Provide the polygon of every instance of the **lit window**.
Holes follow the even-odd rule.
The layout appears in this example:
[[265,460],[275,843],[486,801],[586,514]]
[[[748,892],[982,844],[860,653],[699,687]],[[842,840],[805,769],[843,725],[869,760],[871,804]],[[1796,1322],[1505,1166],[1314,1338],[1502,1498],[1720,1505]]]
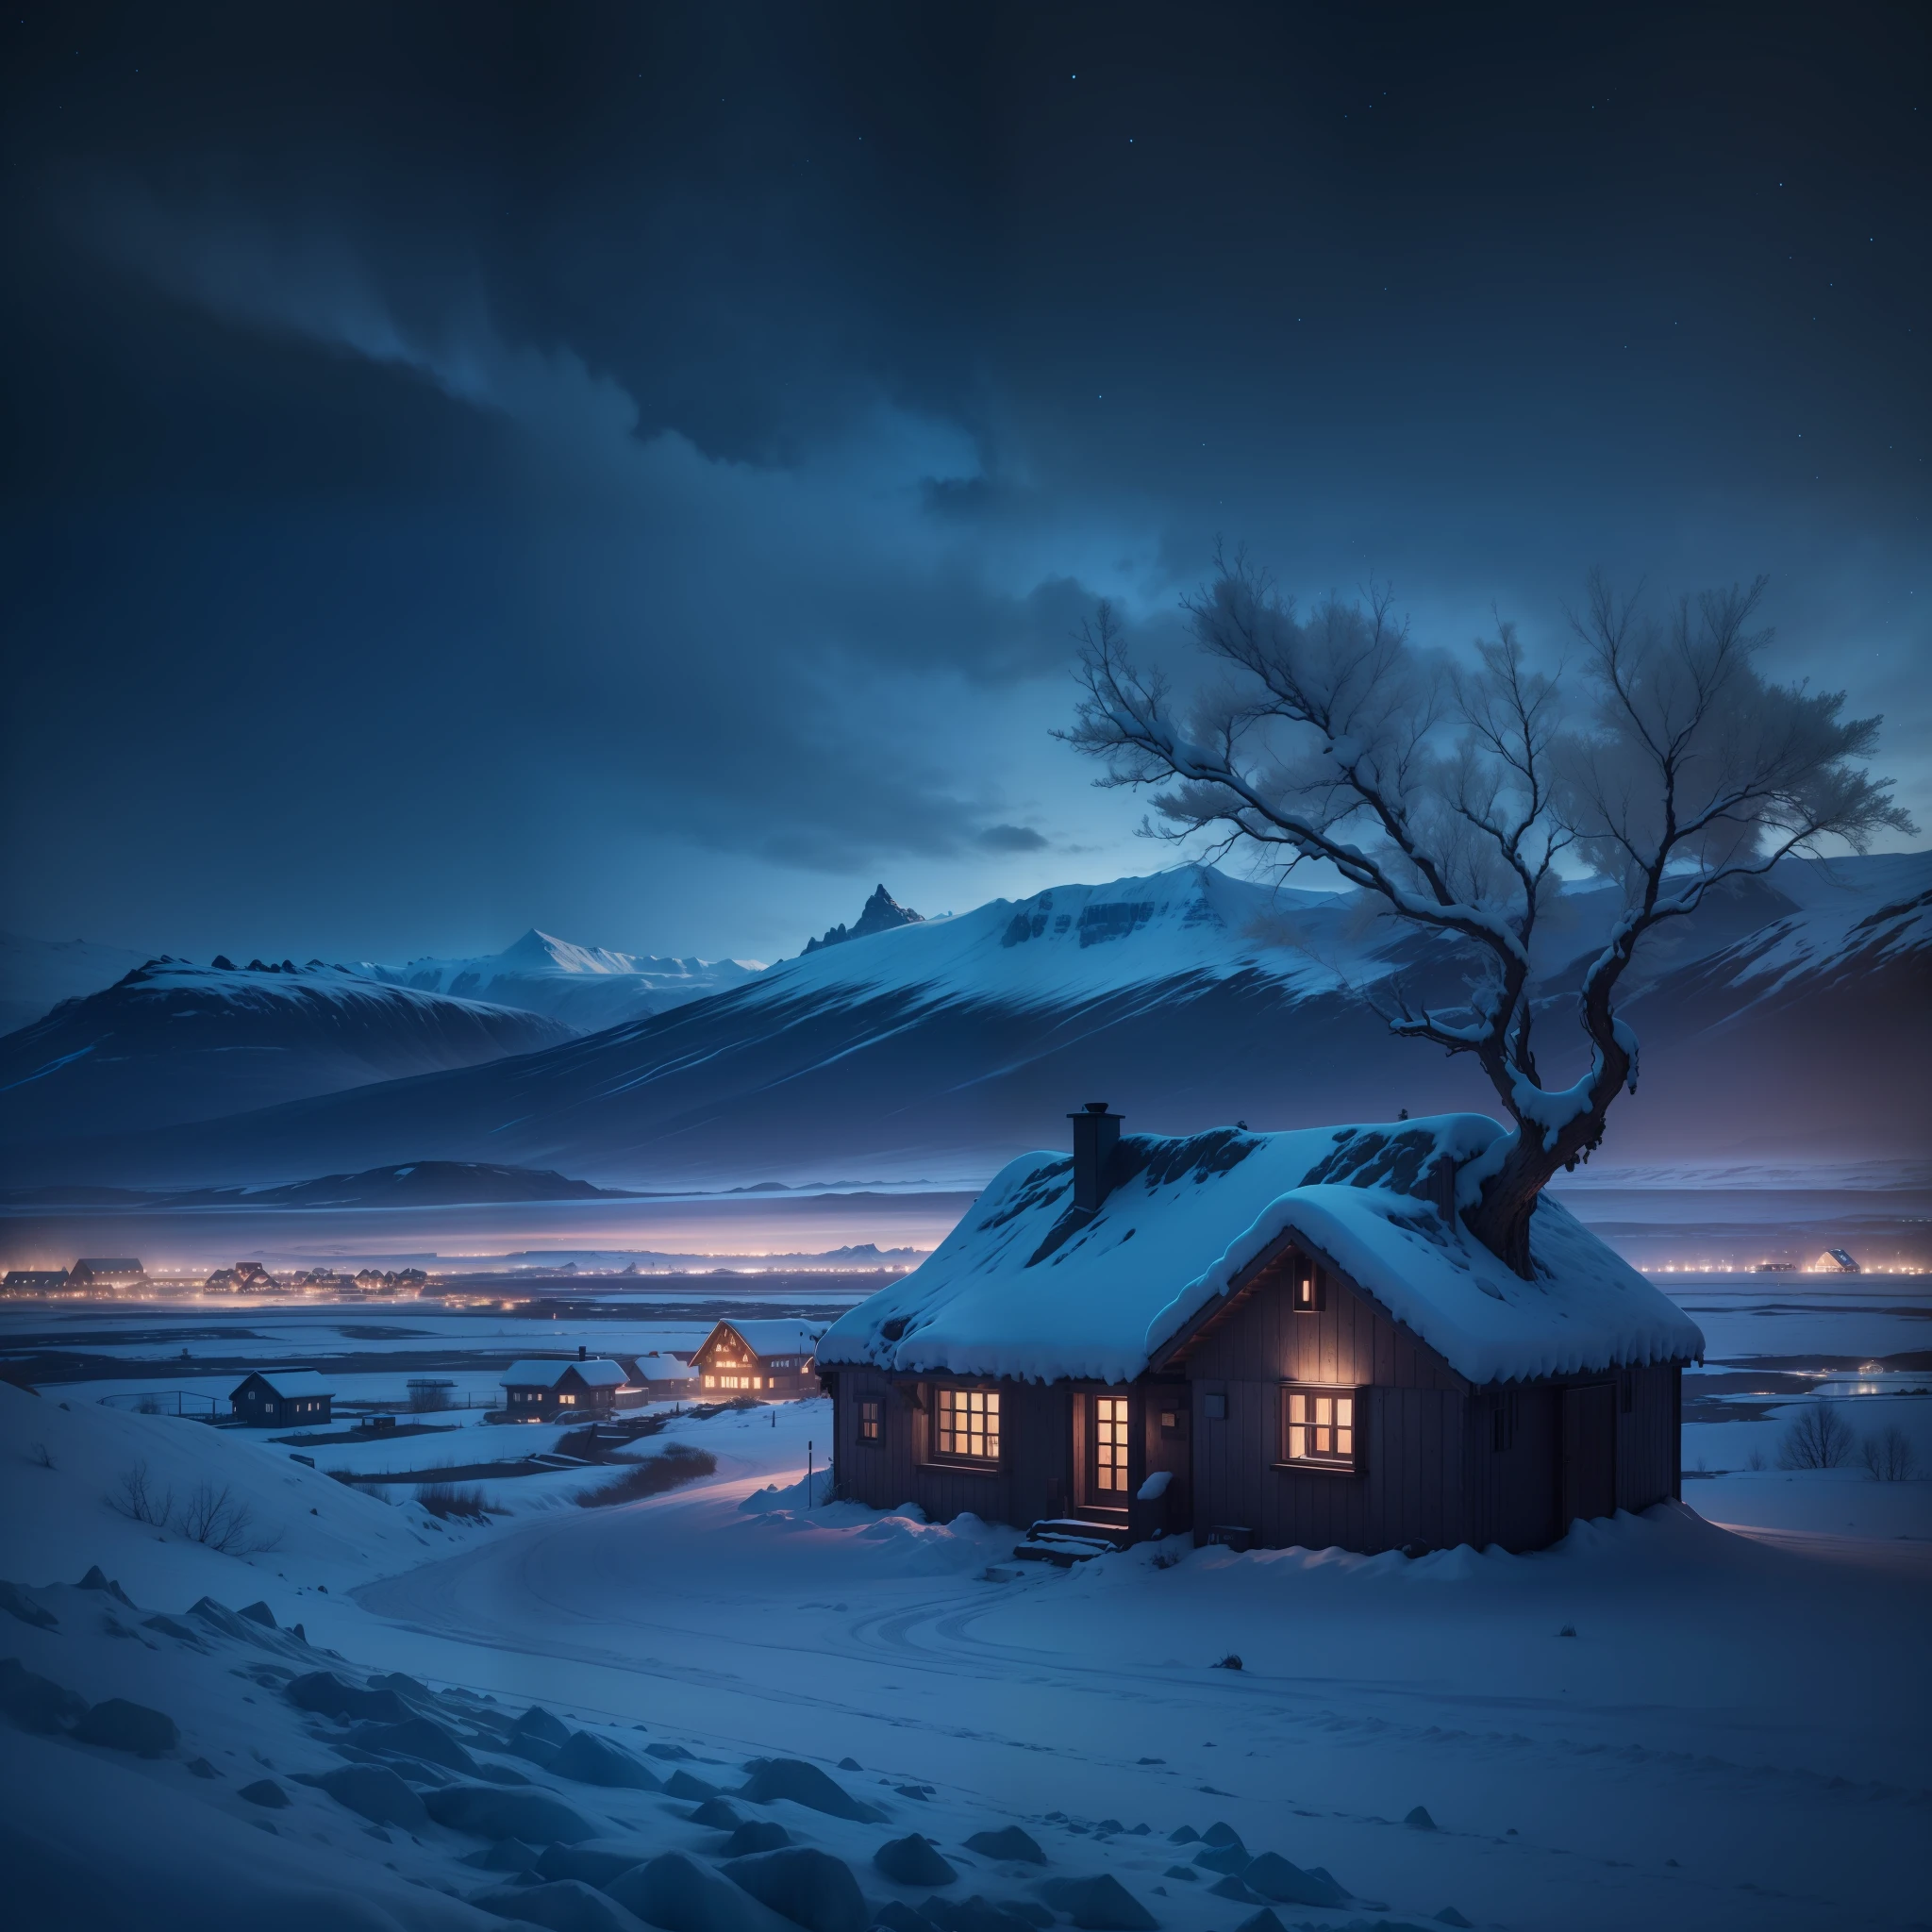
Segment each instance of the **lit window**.
[[1291,1389],[1284,1391],[1284,1459],[1288,1462],[1353,1469],[1357,1455],[1357,1393],[1349,1391]]
[[975,1461],[997,1462],[1000,1452],[1000,1397],[996,1391],[942,1389],[938,1391],[937,1453],[941,1457]]
[[1097,1492],[1108,1495],[1124,1495],[1127,1485],[1127,1401],[1124,1398],[1094,1398],[1094,1486]]
[[1295,1312],[1321,1312],[1325,1303],[1324,1285],[1321,1274],[1312,1262],[1303,1259],[1294,1264],[1291,1274],[1291,1305]]
[[858,1437],[861,1442],[877,1443],[882,1438],[882,1403],[879,1399],[868,1398],[859,1400],[858,1407]]

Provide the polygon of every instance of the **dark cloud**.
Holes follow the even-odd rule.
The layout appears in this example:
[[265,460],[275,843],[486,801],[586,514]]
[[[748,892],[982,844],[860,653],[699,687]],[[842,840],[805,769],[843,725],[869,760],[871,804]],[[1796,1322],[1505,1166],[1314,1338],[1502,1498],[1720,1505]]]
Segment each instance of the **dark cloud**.
[[1049,884],[1056,863],[1147,868],[1124,808],[1047,737],[1068,709],[1071,642],[1096,594],[1121,603],[1144,650],[1179,649],[1178,603],[1223,541],[1248,541],[1306,594],[1390,575],[1422,631],[1457,643],[1506,608],[1544,647],[1591,563],[1668,588],[1773,570],[1777,663],[1893,714],[1890,758],[1928,815],[1923,325],[1928,271],[1921,17],[1882,8],[1754,20],[1679,9],[1572,24],[1544,17],[972,8],[523,8],[126,9],[22,24],[8,66],[0,473],[7,651],[4,790],[10,918],[30,929],[298,952],[448,950],[543,918],[607,943],[762,951],[850,911],[882,868],[920,905]]

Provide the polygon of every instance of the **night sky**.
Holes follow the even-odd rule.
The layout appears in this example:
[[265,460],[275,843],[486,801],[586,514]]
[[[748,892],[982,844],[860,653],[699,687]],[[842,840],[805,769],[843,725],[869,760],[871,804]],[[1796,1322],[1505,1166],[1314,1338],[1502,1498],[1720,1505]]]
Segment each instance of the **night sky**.
[[1307,596],[1387,576],[1422,637],[1457,645],[1504,613],[1552,654],[1590,566],[1674,591],[1769,571],[1775,665],[1888,714],[1884,759],[1918,819],[1932,822],[1927,346],[1932,346],[1932,48],[1924,8],[1377,9],[1222,6],[18,8],[3,25],[5,926],[181,953],[385,958],[496,949],[528,925],[628,950],[777,957],[857,908],[875,880],[929,913],[1169,862],[1131,834],[1139,811],[1048,736],[1072,709],[1072,634],[1095,595],[1117,598],[1147,652],[1180,649],[1178,606],[1225,539]]

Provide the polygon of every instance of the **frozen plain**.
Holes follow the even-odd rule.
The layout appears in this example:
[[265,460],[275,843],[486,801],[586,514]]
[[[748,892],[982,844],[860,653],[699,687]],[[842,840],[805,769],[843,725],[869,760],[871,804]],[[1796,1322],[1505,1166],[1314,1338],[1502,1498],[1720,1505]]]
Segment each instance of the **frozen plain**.
[[[1173,1832],[1229,1823],[1250,1849],[1328,1870],[1354,1899],[1334,1910],[1277,1905],[1289,1925],[1429,1924],[1447,1907],[1479,1926],[1907,1926],[1927,1923],[1918,1854],[1932,1820],[1925,1630],[1932,1625],[1932,1485],[1865,1483],[1860,1473],[1741,1473],[1721,1445],[1776,1429],[1778,1418],[1692,1426],[1685,1458],[1736,1473],[1686,1483],[1690,1508],[1585,1527],[1540,1557],[1191,1553],[1165,1569],[1154,1546],[1063,1574],[1008,1564],[1010,1531],[804,1504],[805,1448],[829,1434],[829,1405],[811,1402],[669,1426],[719,1459],[714,1477],[647,1502],[588,1511],[570,1505],[588,1471],[500,1486],[509,1515],[475,1528],[356,1492],[259,1439],[103,1407],[82,1384],[33,1395],[0,1386],[4,1573],[56,1625],[0,1615],[0,1651],[93,1703],[116,1694],[170,1711],[183,1740],[158,1760],[4,1728],[6,1851],[25,1924],[492,1925],[505,1922],[463,1902],[504,1882],[473,1863],[485,1840],[437,1824],[383,1839],[299,1775],[341,1765],[341,1738],[279,1694],[291,1671],[407,1672],[458,1713],[545,1708],[617,1744],[692,1753],[641,1760],[735,1790],[752,1757],[806,1758],[889,1818],[861,1825],[789,1804],[741,1807],[849,1861],[869,1900],[922,1901],[869,1863],[881,1840],[924,1832],[961,1872],[941,1896],[1035,1899],[1039,1872],[962,1852],[974,1831],[1021,1824],[1063,1875],[1109,1871],[1173,1932],[1233,1932],[1257,1907],[1218,1895]],[[117,1514],[103,1498],[137,1458],[166,1487],[229,1482],[281,1536],[275,1550],[225,1556]],[[1716,1351],[1750,1352],[1758,1326],[1842,1353],[1907,1350],[1924,1320],[1880,1308],[1857,1316],[1700,1312]],[[576,1784],[519,1766],[640,1855],[721,1844],[667,1795]],[[203,1595],[237,1609],[258,1601],[306,1639],[183,1619]],[[72,1587],[95,1563],[140,1608]],[[269,1777],[292,1802],[266,1811],[238,1794]],[[1907,1393],[1883,1405],[1924,1435],[1923,1403]],[[201,1646],[145,1623],[159,1611]]]

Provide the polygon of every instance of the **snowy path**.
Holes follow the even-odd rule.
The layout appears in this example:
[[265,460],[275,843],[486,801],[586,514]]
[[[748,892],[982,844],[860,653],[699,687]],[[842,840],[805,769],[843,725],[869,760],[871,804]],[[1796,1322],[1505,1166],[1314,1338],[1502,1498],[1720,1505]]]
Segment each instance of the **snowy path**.
[[[837,1507],[818,1519],[738,1507],[771,1469],[803,1473],[792,1439],[824,1421],[803,1404],[779,1431],[744,1432],[709,1485],[622,1510],[560,1515],[358,1591],[362,1606],[389,1622],[391,1662],[507,1695],[550,1696],[727,1757],[781,1748],[934,1785],[933,1807],[1147,1821],[1159,1833],[1225,1816],[1253,1842],[1277,1841],[1375,1897],[1453,1899],[1478,1920],[1516,1924],[1907,1924],[1920,1911],[1902,1853],[1927,1826],[1924,1642],[1932,1577],[1918,1558],[1886,1574],[1717,1534],[1690,1518],[1597,1528],[1534,1560],[1452,1554],[1422,1561],[1196,1556],[1166,1573],[1135,1557],[999,1585],[976,1580],[1011,1537],[926,1529]],[[1420,1803],[1443,1829],[1424,1835],[1396,1824]],[[1228,1648],[1243,1654],[1241,1673],[1206,1667]]]

